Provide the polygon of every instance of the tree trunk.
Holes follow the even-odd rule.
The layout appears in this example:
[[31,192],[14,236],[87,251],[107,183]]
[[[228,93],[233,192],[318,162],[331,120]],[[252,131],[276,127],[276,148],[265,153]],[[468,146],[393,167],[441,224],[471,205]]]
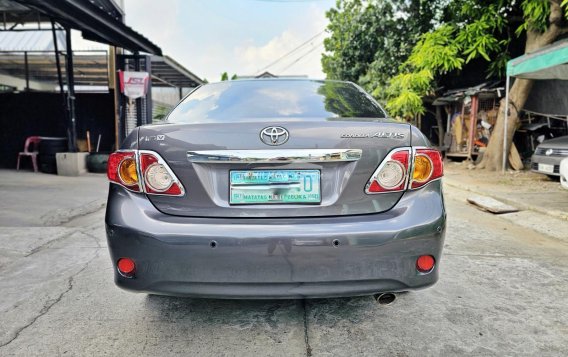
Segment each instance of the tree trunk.
[[[504,109],[505,105],[505,98],[500,101],[500,108],[497,120],[492,132],[487,148],[480,163],[477,167],[494,171],[502,169],[503,155],[503,138],[504,140],[503,130],[505,123]],[[509,116],[507,132],[507,148],[506,152],[508,153],[512,142],[513,136],[517,128],[519,121],[518,109],[523,107],[533,86],[533,80],[516,79],[509,93],[510,104],[509,109]]]
[[[477,168],[483,168],[494,171],[502,169],[503,159],[503,142],[504,138],[503,131],[505,119],[505,105],[509,104],[509,117],[507,131],[507,143],[506,152],[508,157],[514,134],[519,122],[519,111],[523,108],[533,86],[533,81],[524,79],[516,79],[513,84],[509,93],[509,97],[510,103],[505,103],[505,99],[501,99],[499,114],[485,153],[482,160],[477,166]],[[542,33],[534,31],[527,31],[527,38],[525,46],[525,53],[530,53],[554,42],[559,35],[566,32],[566,28],[561,28],[563,13],[559,3],[553,1],[551,4],[551,12],[549,19],[550,24],[548,29]]]

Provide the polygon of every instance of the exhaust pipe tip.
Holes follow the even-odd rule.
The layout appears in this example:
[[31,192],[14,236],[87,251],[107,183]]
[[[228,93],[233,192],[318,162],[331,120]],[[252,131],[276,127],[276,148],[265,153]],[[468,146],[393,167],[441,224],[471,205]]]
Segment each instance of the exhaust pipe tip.
[[396,294],[392,293],[382,293],[378,294],[375,294],[374,297],[377,303],[381,305],[389,305],[393,303],[396,299]]

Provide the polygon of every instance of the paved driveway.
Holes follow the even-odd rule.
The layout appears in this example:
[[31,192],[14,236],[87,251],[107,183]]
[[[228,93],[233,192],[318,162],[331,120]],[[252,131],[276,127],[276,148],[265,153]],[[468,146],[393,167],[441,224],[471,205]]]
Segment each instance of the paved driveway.
[[[104,233],[102,209],[71,216],[72,220],[37,221],[15,227],[3,219],[0,231],[0,356],[63,355],[121,355],[308,356],[395,355],[402,356],[477,355],[483,356],[524,355],[568,356],[568,243],[560,238],[553,238],[515,224],[515,216],[502,218],[478,211],[464,203],[464,192],[449,187],[446,192],[449,215],[449,224],[440,282],[431,289],[403,294],[391,306],[378,306],[371,297],[310,300],[235,301],[188,299],[129,293],[114,287]],[[84,177],[58,184],[59,178],[52,176],[42,179],[55,187],[50,194],[60,199],[70,192],[77,196],[83,183],[93,181],[84,201],[88,203],[106,196],[104,177]],[[6,210],[25,210],[19,202],[29,202],[22,188],[22,200],[8,204],[3,200],[0,212],[3,218]],[[0,195],[16,189],[12,183],[8,189],[0,177]],[[542,216],[543,225],[568,224]],[[67,209],[68,214],[76,211],[71,204]],[[41,190],[28,190],[35,195],[41,195]]]

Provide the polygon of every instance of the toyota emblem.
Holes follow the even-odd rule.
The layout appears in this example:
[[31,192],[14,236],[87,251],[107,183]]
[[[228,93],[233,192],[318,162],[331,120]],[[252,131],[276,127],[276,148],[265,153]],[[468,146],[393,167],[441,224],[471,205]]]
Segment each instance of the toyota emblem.
[[281,145],[287,142],[289,138],[289,132],[285,128],[276,126],[270,126],[272,127],[267,127],[261,130],[260,134],[260,138],[262,142],[268,145],[275,146]]
[[545,151],[545,155],[548,156],[552,155],[554,151],[552,150],[554,149],[548,149]]

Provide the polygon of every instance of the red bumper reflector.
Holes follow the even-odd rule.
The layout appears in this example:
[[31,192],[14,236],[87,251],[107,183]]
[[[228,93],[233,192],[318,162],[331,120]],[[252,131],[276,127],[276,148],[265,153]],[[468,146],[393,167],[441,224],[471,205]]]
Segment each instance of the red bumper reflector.
[[416,267],[418,271],[424,273],[428,272],[432,270],[435,264],[435,260],[433,256],[427,255],[423,255],[418,258],[416,262]]
[[133,260],[129,258],[120,258],[117,263],[117,267],[120,273],[125,276],[127,277],[131,277],[134,275],[135,269],[135,264]]

